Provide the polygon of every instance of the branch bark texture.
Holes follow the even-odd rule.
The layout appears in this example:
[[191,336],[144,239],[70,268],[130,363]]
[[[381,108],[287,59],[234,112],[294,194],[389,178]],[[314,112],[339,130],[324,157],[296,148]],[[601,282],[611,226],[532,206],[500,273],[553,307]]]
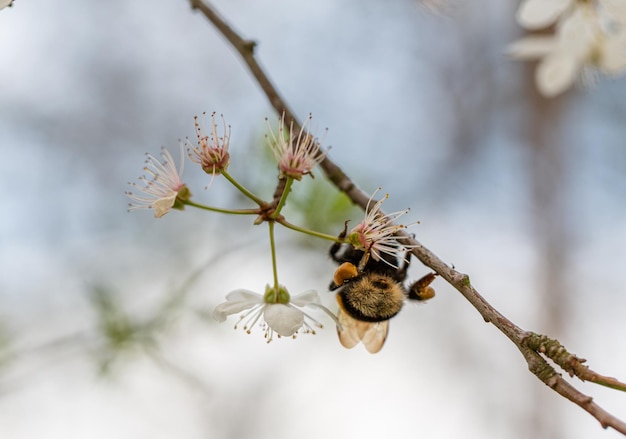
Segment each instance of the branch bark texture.
[[[620,390],[626,390],[626,384],[614,379],[598,374],[581,364],[585,361],[569,353],[558,342],[547,337],[524,330],[509,320],[481,296],[471,283],[469,276],[459,272],[445,263],[434,253],[408,234],[403,234],[404,243],[414,246],[412,252],[424,265],[430,268],[456,289],[477,311],[484,320],[494,326],[510,340],[520,351],[527,363],[529,370],[540,380],[557,393],[578,405],[598,420],[604,429],[610,427],[626,435],[626,424],[603,409],[594,402],[591,397],[582,393],[562,377],[546,359],[549,358],[571,376],[576,376],[584,381],[590,381]],[[206,0],[191,0],[191,7],[200,11],[225,38],[239,54],[255,80],[279,115],[284,113],[285,120],[294,121],[294,129],[299,131],[301,126],[297,119],[254,56],[255,43],[244,39],[236,33]],[[326,156],[320,165],[328,179],[351,199],[353,203],[365,210],[369,197],[343,171],[339,166]]]

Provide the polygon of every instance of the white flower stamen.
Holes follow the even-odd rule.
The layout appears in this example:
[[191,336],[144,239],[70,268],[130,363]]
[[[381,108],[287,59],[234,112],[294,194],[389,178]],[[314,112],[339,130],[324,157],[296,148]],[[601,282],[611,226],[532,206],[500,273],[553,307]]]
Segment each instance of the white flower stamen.
[[327,153],[320,151],[319,143],[315,137],[310,131],[310,126],[312,118],[310,114],[297,135],[293,131],[294,122],[290,122],[289,132],[285,134],[284,113],[279,120],[278,135],[274,134],[272,129],[267,120],[270,136],[265,135],[267,142],[271,148],[278,163],[279,170],[282,177],[290,177],[300,181],[304,175],[309,175],[313,177],[312,171],[314,167],[322,161]]
[[336,320],[334,314],[320,303],[319,296],[314,290],[295,296],[286,303],[273,302],[267,303],[268,294],[262,295],[246,290],[235,290],[227,295],[227,301],[217,306],[212,314],[217,321],[223,321],[230,315],[245,311],[239,318],[234,327],[236,330],[243,322],[243,330],[250,335],[253,327],[259,324],[268,343],[273,340],[275,334],[279,337],[296,337],[298,333],[309,334],[315,334],[313,327],[321,328],[324,326],[320,322],[300,309],[307,306],[320,309]]
[[161,153],[161,161],[148,153],[144,169],[144,174],[138,178],[139,184],[134,182],[128,184],[142,193],[139,194],[129,191],[125,193],[134,203],[129,203],[129,211],[137,209],[147,208],[154,209],[154,214],[156,218],[160,218],[171,210],[174,206],[178,197],[189,199],[191,194],[183,182],[181,178],[184,166],[183,154],[181,149],[181,156],[180,167],[177,171],[174,160],[167,149],[162,148]]
[[197,139],[194,144],[189,138],[184,139],[187,146],[187,153],[192,162],[200,164],[203,170],[212,176],[210,186],[215,176],[227,170],[230,163],[229,147],[231,134],[231,129],[230,125],[227,126],[223,115],[221,115],[223,126],[223,136],[218,136],[214,113],[211,114],[211,126],[210,135],[205,134],[207,131],[203,121],[203,128],[198,121],[198,116],[194,116],[194,127]]
[[[392,261],[405,260],[405,252],[413,246],[399,244],[397,236],[398,232],[418,223],[414,223],[407,226],[400,224],[394,224],[398,219],[409,212],[409,209],[388,214],[383,214],[380,210],[382,203],[388,198],[388,194],[383,198],[375,203],[370,210],[370,205],[376,194],[381,188],[379,187],[374,193],[367,204],[365,218],[352,229],[348,236],[348,241],[357,249],[365,252],[369,251],[372,257],[376,260],[382,260],[391,266],[398,268]],[[384,254],[391,256],[391,261],[382,256]]]

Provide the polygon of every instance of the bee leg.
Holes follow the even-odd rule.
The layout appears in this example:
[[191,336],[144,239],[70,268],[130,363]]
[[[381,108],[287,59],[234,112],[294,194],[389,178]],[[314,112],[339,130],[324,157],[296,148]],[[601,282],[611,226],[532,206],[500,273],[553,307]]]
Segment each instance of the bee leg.
[[409,299],[413,300],[424,301],[432,298],[435,296],[435,292],[433,288],[429,286],[435,279],[437,275],[436,273],[429,273],[410,285],[408,290],[409,294]]
[[370,248],[369,247],[365,253],[364,251],[363,256],[362,256],[358,265],[358,272],[363,272],[369,260],[370,255],[370,251],[371,245]]
[[334,274],[333,279],[330,285],[329,290],[333,291],[339,288],[349,281],[349,280],[353,279],[359,275],[359,271],[355,265],[349,262],[343,262],[337,269]]
[[[343,242],[334,242],[329,251],[331,258],[335,261],[339,263],[345,262],[344,258],[337,256],[340,250]],[[347,229],[349,220],[346,220],[344,224],[344,228],[342,232],[338,236],[338,240],[343,240],[347,235]]]

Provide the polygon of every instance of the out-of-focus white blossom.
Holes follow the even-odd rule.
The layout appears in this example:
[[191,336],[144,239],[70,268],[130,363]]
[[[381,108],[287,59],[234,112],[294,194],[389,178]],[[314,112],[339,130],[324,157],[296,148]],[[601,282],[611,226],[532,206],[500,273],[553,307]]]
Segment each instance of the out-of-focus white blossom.
[[0,10],[6,7],[11,6],[12,6],[13,0],[0,0]]
[[626,1],[622,0],[598,0],[598,9],[601,16],[604,21],[611,21],[621,26],[626,26]]
[[576,3],[576,0],[524,0],[518,9],[516,16],[518,23],[525,28],[531,30],[544,28],[555,23],[564,13]]
[[532,30],[556,23],[556,29],[554,35],[531,35],[521,39],[509,46],[509,54],[516,58],[539,59],[535,77],[539,92],[548,97],[553,97],[565,91],[580,78],[586,69],[612,76],[616,76],[626,71],[626,0],[598,0],[594,1],[572,0],[527,0],[522,3],[518,12],[518,20],[521,25]]

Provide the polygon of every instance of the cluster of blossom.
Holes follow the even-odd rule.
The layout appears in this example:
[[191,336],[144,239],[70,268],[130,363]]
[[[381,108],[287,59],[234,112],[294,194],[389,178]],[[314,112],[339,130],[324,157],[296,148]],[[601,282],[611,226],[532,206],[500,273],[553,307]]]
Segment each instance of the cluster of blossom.
[[[246,290],[235,290],[227,295],[227,302],[217,305],[212,317],[221,322],[225,321],[227,316],[245,311],[238,320],[244,322],[243,330],[249,333],[251,329],[257,322],[261,322],[267,341],[271,341],[275,332],[280,336],[294,336],[299,332],[315,334],[313,327],[323,328],[322,324],[300,309],[306,306],[322,310],[331,317],[335,324],[339,324],[334,314],[320,303],[319,295],[312,290],[290,298],[284,287],[273,288],[268,285],[264,295]],[[370,251],[373,258],[388,262],[381,257],[381,252],[390,255],[392,260],[403,258],[407,247],[400,244],[397,239],[397,232],[410,226],[395,224],[395,220],[405,214],[408,210],[382,215],[380,208],[387,195],[370,209],[370,204],[377,190],[369,201],[364,218],[349,232],[347,239],[357,250]]]
[[381,260],[391,265],[381,254],[386,254],[390,256],[392,260],[397,260],[404,259],[404,254],[410,246],[400,244],[397,239],[398,232],[415,224],[411,224],[408,226],[396,223],[398,219],[409,212],[409,209],[388,214],[382,214],[381,207],[383,202],[388,198],[388,194],[375,203],[373,207],[370,208],[371,203],[376,194],[381,188],[379,187],[374,193],[368,202],[365,211],[365,218],[352,229],[348,235],[347,240],[352,244],[355,249],[370,253],[375,260]]
[[537,87],[544,96],[553,97],[565,91],[580,78],[597,72],[611,76],[616,76],[626,71],[626,0],[524,0],[519,7],[516,19],[521,26],[531,31],[539,30],[554,26],[554,34],[534,34],[523,38],[509,46],[509,52],[513,57],[539,60],[535,75]]
[[[163,147],[160,158],[148,154],[143,174],[135,183],[129,183],[132,189],[125,194],[131,199],[128,210],[153,209],[155,218],[161,218],[173,209],[182,210],[186,205],[223,213],[238,213],[259,214],[271,203],[266,203],[239,184],[227,171],[231,163],[229,151],[231,130],[222,117],[223,135],[219,135],[214,112],[211,116],[211,127],[207,131],[199,121],[198,117],[194,117],[195,140],[180,141],[181,159],[178,167],[169,151]],[[212,316],[219,321],[225,321],[228,315],[243,313],[238,321],[243,323],[243,329],[249,333],[256,324],[261,326],[268,342],[272,340],[275,333],[280,337],[294,337],[299,333],[315,333],[314,327],[322,328],[322,324],[301,309],[307,307],[325,311],[337,325],[337,318],[329,309],[322,305],[318,294],[313,290],[291,297],[286,287],[278,283],[277,273],[274,265],[274,284],[266,286],[264,295],[241,289],[233,291],[226,296],[226,301],[215,308]],[[279,178],[298,182],[305,174],[313,177],[312,170],[325,158],[325,152],[321,151],[317,139],[310,132],[311,115],[297,134],[294,130],[293,122],[286,128],[283,115],[279,121],[277,134],[270,128],[266,139],[278,162]],[[397,232],[406,227],[393,223],[409,210],[385,215],[379,210],[386,196],[370,208],[371,198],[364,217],[345,238],[357,249],[370,252],[373,258],[379,259],[383,253],[393,256],[392,260],[403,257],[407,247],[399,244],[396,237]],[[253,201],[259,205],[258,209],[233,210],[210,207],[191,201],[192,194],[182,179],[184,153],[185,148],[190,161],[199,165],[212,178],[222,175]],[[267,220],[271,222],[279,216],[277,211],[274,216]]]

